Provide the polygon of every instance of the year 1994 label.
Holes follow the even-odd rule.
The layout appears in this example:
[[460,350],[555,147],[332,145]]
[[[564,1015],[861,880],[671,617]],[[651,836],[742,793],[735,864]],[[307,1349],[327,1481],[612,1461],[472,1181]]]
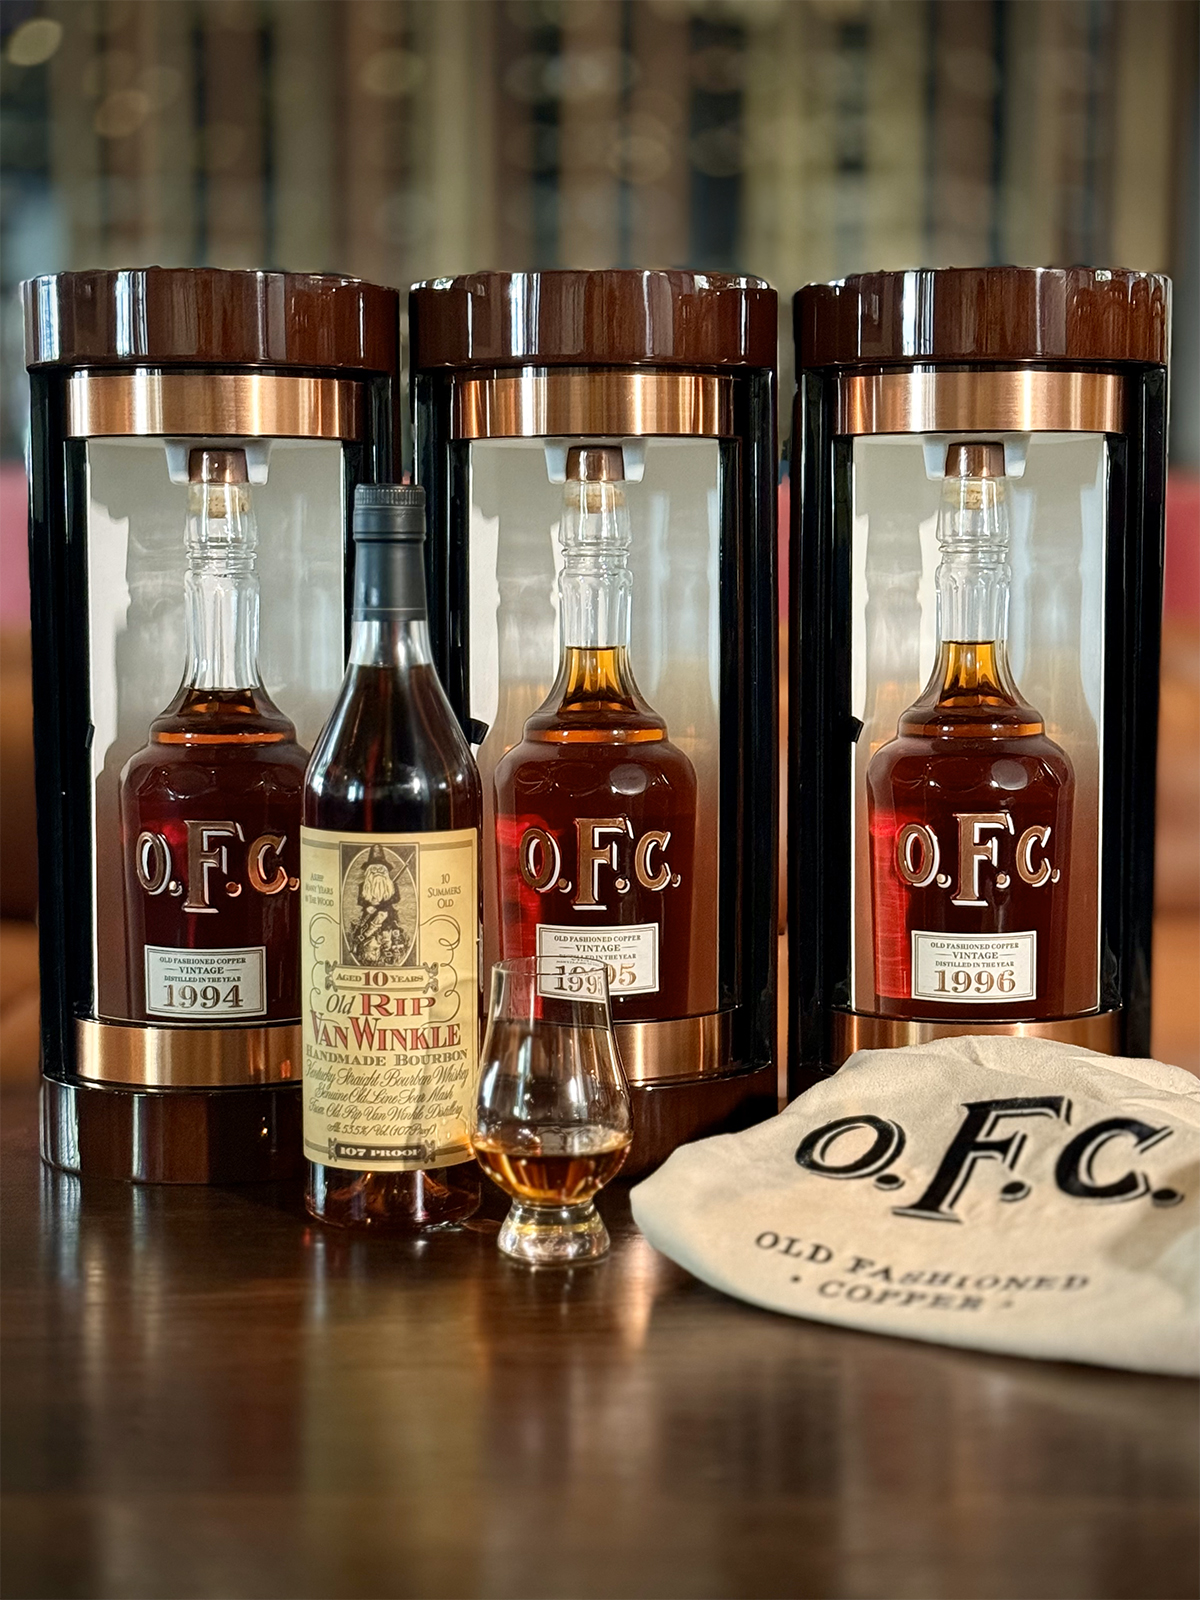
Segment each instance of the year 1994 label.
[[145,946],[146,1013],[175,1019],[181,1021],[204,1021],[216,1017],[251,1017],[265,1014],[265,947],[199,950]]

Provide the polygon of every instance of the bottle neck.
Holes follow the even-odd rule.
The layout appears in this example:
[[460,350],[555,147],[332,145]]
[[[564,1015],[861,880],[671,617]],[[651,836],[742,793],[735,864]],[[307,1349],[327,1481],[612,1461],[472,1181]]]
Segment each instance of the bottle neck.
[[937,572],[938,622],[939,645],[954,643],[990,643],[999,647],[1002,656],[1007,639],[1011,568],[1008,562],[1009,534],[1003,483],[989,478],[957,478],[945,480],[937,530],[942,556]]
[[261,686],[257,659],[259,632],[259,587],[256,569],[257,532],[248,485],[236,483],[188,484],[188,509],[185,536],[188,565],[185,580],[186,658],[183,687],[213,690],[245,690]]
[[602,700],[641,701],[629,666],[627,650],[623,647],[603,647],[597,648],[566,646],[554,690],[562,706],[578,702],[594,702]]
[[629,641],[632,579],[628,569],[628,552],[632,539],[623,486],[620,482],[566,482],[559,536],[565,560],[559,580],[562,651],[626,650]]
[[938,656],[924,695],[900,718],[901,731],[930,735],[951,734],[977,735],[986,723],[1007,737],[1040,734],[1044,728],[1035,710],[1023,704],[1006,657],[1011,569],[1008,563],[1009,533],[1003,480],[990,478],[953,478],[945,480],[937,530],[942,556],[937,572],[938,618]]
[[383,667],[404,670],[432,663],[427,606],[423,541],[394,539],[355,539],[355,581],[349,659],[350,665]]
[[1015,702],[1017,693],[1007,661],[1006,648],[1003,642],[951,641],[942,641],[934,674],[942,703],[982,697],[998,697]]

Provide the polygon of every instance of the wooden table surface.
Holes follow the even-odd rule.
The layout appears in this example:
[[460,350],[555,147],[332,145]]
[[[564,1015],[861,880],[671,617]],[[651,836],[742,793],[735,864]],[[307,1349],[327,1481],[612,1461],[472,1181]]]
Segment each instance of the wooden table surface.
[[752,1309],[708,1290],[651,1250],[633,1226],[619,1186],[604,1201],[616,1244],[605,1264],[536,1274],[497,1257],[494,1219],[427,1243],[351,1242],[305,1222],[294,1191],[149,1189],[75,1180],[40,1169],[35,1153],[33,1099],[27,1089],[4,1098],[4,1595],[15,1597],[588,1597],[1145,1597],[1193,1596],[1197,1583],[1197,1421],[1195,1388],[1186,1382],[984,1356],[836,1330]]

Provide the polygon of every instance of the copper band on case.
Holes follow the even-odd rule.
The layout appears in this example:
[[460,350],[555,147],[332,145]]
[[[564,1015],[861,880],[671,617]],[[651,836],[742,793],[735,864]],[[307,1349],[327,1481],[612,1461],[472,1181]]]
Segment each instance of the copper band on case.
[[360,384],[350,380],[253,373],[169,373],[142,369],[118,373],[76,372],[67,380],[67,437],[169,436],[302,438],[352,440],[361,436],[364,412]]
[[1055,1020],[989,1024],[972,1021],[949,1023],[900,1019],[836,1011],[833,1020],[833,1066],[840,1066],[858,1049],[894,1048],[927,1043],[939,1039],[972,1035],[1029,1037],[1053,1040],[1112,1055],[1117,1049],[1119,1012],[1114,1010]]
[[455,390],[452,424],[453,438],[470,440],[575,436],[618,437],[662,435],[708,437],[730,437],[733,432],[733,379],[727,376],[662,371],[543,369],[464,379]]
[[634,1086],[666,1081],[705,1078],[729,1073],[733,1068],[731,1042],[731,1017],[728,1011],[685,1018],[635,1023],[618,1023],[615,1027],[616,1040],[627,1079]]
[[836,433],[844,435],[980,432],[1063,432],[1120,433],[1124,426],[1124,384],[1121,376],[1102,372],[979,368],[968,371],[925,366],[899,373],[842,374],[838,381]]
[[127,1085],[142,1088],[196,1088],[244,1087],[300,1080],[301,1072],[301,1026],[174,1028],[76,1020],[77,1076],[90,1082]]

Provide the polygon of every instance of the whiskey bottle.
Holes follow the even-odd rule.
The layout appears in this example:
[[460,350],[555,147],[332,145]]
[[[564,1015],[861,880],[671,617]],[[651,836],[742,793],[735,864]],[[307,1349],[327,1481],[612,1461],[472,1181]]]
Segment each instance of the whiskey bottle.
[[526,720],[523,740],[498,762],[495,774],[496,841],[503,956],[603,960],[607,966],[614,1021],[642,1021],[688,1014],[697,785],[690,759],[669,740],[664,720],[644,700],[633,677],[628,650],[632,582],[627,557],[632,538],[624,490],[624,463],[620,447],[584,445],[568,451],[560,532],[564,561],[559,583],[562,648],[558,675],[544,703]]
[[425,492],[417,486],[361,485],[354,504],[355,582],[350,658],[340,697],[315,747],[305,787],[302,844],[303,1109],[308,1211],[327,1224],[374,1231],[416,1231],[462,1221],[479,1205],[479,1180],[469,1140],[478,1065],[480,1005],[478,860],[482,797],[476,766],[431,662],[423,561]]
[[925,692],[899,717],[896,737],[879,749],[867,768],[876,1005],[882,1015],[950,1021],[1000,1022],[1061,1016],[1064,1012],[1074,775],[1066,754],[1046,733],[1042,714],[1024,702],[1009,669],[1006,640],[1011,572],[1002,444],[957,442],[949,445],[938,524],[938,654]]
[[255,567],[257,536],[243,450],[194,449],[189,456],[185,594],[186,662],[182,683],[172,702],[150,727],[148,743],[126,763],[119,780],[131,1021],[190,1026],[299,1022],[299,831],[306,753],[297,742],[294,727],[268,697],[258,669],[259,590]]

